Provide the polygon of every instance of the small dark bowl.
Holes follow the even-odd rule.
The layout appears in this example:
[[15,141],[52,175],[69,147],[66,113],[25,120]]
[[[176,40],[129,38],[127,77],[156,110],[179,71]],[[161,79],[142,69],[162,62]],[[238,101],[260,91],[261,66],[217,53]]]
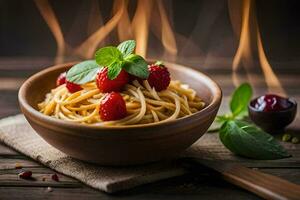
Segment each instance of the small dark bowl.
[[272,134],[282,133],[284,132],[284,128],[291,123],[294,119],[296,115],[297,109],[297,102],[291,99],[288,99],[291,104],[292,105],[288,108],[280,111],[267,111],[269,112],[264,111],[260,111],[253,107],[252,104],[253,101],[256,101],[257,97],[248,104],[248,106],[249,116],[251,120],[265,131]]

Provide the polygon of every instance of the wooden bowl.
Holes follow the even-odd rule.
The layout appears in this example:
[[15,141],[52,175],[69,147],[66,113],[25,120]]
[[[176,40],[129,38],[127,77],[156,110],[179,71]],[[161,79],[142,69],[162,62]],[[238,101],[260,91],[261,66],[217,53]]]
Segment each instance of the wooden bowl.
[[206,108],[192,115],[169,122],[165,122],[142,125],[120,126],[105,127],[85,125],[53,118],[40,113],[37,109],[37,104],[45,98],[45,94],[55,87],[56,78],[62,72],[67,70],[76,63],[68,63],[50,67],[34,75],[24,82],[19,91],[19,101],[21,109],[28,121],[35,131],[51,145],[72,157],[85,161],[105,165],[110,165],[115,166],[140,164],[173,157],[184,150],[191,145],[203,135],[212,123],[216,115],[220,105],[222,96],[222,92],[215,82],[205,75],[192,69],[171,63],[165,63],[169,70],[173,79],[177,79],[190,85],[207,104]]

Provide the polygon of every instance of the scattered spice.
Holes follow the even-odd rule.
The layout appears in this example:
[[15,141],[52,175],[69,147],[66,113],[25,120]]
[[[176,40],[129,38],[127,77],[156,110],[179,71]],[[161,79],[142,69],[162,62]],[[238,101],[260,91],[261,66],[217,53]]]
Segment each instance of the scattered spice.
[[284,142],[287,142],[291,140],[292,136],[291,135],[286,133],[286,135],[285,133],[282,137],[282,141]]
[[297,137],[293,137],[291,141],[294,145],[295,144],[299,143],[299,139]]
[[52,192],[53,191],[52,187],[47,187],[46,192]]
[[32,177],[32,172],[28,170],[26,171],[24,171],[18,174],[20,178],[25,179],[31,179]]
[[22,165],[20,163],[16,163],[15,165],[15,169],[22,169]]
[[53,180],[58,182],[59,180],[59,178],[57,174],[54,174],[51,176],[52,180]]

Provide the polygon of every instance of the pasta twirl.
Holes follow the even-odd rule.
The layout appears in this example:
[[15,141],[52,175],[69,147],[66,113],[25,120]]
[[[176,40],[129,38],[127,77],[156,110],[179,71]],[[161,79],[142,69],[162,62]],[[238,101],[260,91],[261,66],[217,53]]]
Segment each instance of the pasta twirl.
[[158,92],[150,86],[146,79],[142,84],[137,81],[133,81],[132,84],[127,84],[124,90],[120,93],[125,101],[127,112],[127,116],[122,119],[114,121],[102,121],[100,118],[98,113],[101,100],[104,98],[105,94],[100,92],[95,82],[91,82],[81,85],[83,89],[74,93],[69,93],[64,84],[57,87],[47,94],[45,100],[38,104],[39,111],[44,114],[56,118],[64,120],[86,124],[101,125],[105,126],[116,125],[123,125],[144,124],[165,121],[169,121],[192,114],[204,108],[205,104],[203,100],[197,96],[195,91],[179,81],[172,81],[167,89],[160,92]]

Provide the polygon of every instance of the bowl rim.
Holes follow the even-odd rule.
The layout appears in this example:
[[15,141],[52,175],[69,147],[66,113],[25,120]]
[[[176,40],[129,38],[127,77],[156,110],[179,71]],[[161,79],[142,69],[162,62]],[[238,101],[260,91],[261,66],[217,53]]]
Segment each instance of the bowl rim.
[[[222,91],[218,84],[214,81],[208,76],[203,73],[196,70],[190,67],[184,66],[178,64],[165,61],[164,62],[168,67],[173,68],[180,68],[189,71],[193,75],[201,77],[204,82],[211,86],[209,89],[212,93],[213,98],[209,104],[203,109],[197,112],[190,115],[166,122],[160,122],[145,124],[139,124],[119,126],[103,126],[89,125],[71,122],[55,118],[45,115],[41,113],[30,105],[25,97],[26,96],[26,92],[35,79],[46,74],[50,72],[55,71],[61,68],[65,68],[74,65],[80,61],[71,62],[54,65],[46,68],[34,74],[27,79],[22,85],[19,90],[18,95],[18,99],[21,107],[36,118],[42,121],[57,125],[61,127],[72,128],[86,129],[93,130],[119,130],[124,129],[128,130],[135,129],[154,128],[165,126],[173,125],[177,123],[187,121],[185,122],[191,121],[198,120],[205,117],[210,113],[218,109],[222,99]],[[31,116],[28,117],[31,118]]]

